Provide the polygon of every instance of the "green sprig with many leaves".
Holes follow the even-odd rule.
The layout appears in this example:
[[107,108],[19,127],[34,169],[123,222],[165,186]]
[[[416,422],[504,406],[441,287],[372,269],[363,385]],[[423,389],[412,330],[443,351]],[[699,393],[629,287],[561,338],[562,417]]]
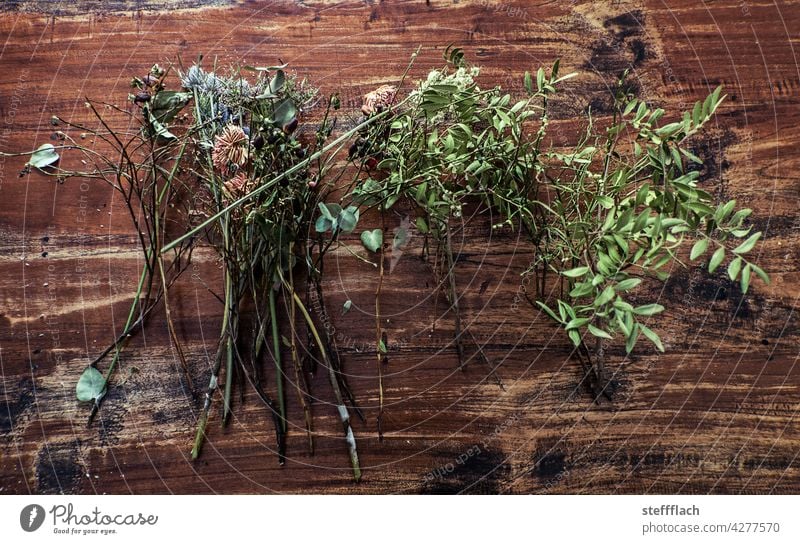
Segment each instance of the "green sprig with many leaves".
[[[663,122],[666,112],[626,93],[624,74],[618,83],[610,126],[600,130],[591,115],[576,144],[567,151],[544,146],[549,125],[548,106],[561,83],[577,74],[559,75],[559,61],[550,69],[525,74],[523,84],[528,98],[516,100],[498,88],[482,90],[475,81],[478,69],[467,64],[460,49],[448,49],[446,68],[434,71],[412,91],[406,107],[367,131],[368,158],[377,159],[377,170],[353,190],[355,202],[389,208],[402,199],[417,210],[416,228],[436,241],[436,257],[455,317],[455,335],[459,361],[463,361],[462,335],[451,243],[453,221],[461,219],[463,205],[475,201],[501,219],[493,227],[508,225],[522,229],[535,249],[535,258],[525,273],[534,277],[535,294],[530,300],[563,328],[584,363],[595,393],[609,395],[603,364],[606,344],[619,339],[630,353],[642,335],[663,351],[663,343],[648,320],[665,309],[657,300],[646,301],[652,281],[666,281],[670,264],[683,265],[682,247],[692,240],[691,261],[709,253],[708,269],[711,274],[729,257],[727,273],[746,293],[754,275],[769,283],[768,275],[747,256],[762,235],[745,224],[751,210],[737,209],[735,200],[719,203],[698,185],[701,160],[690,151],[690,141],[711,119],[724,98],[719,88],[675,121]],[[555,278],[561,294],[551,301],[548,277]]]
[[[567,152],[553,151],[542,154],[544,187],[557,196],[546,204],[531,202],[546,211],[537,236],[537,261],[527,273],[540,274],[548,267],[566,279],[566,287],[555,303],[544,301],[544,291],[536,302],[550,317],[562,326],[574,345],[584,356],[597,358],[592,369],[603,393],[607,393],[601,372],[604,343],[620,339],[629,354],[643,335],[661,351],[665,350],[658,334],[645,323],[665,309],[657,300],[646,300],[654,291],[651,281],[666,281],[670,264],[683,265],[684,245],[694,240],[689,257],[693,261],[709,254],[708,271],[713,274],[730,254],[729,279],[739,279],[743,294],[747,292],[753,273],[768,283],[768,275],[747,257],[762,234],[744,223],[752,210],[736,208],[736,200],[715,203],[713,196],[698,186],[700,159],[689,150],[690,138],[700,132],[711,119],[724,99],[720,87],[676,121],[663,123],[665,112],[625,93],[624,76],[619,82],[613,117],[609,127],[598,131],[590,116],[588,128],[576,147]],[[594,350],[587,347],[591,338]]]

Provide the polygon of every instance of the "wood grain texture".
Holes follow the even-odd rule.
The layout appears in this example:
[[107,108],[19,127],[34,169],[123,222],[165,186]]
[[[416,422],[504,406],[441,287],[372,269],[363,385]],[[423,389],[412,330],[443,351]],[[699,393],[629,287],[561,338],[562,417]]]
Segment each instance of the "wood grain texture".
[[[488,240],[486,217],[469,217],[457,240],[458,277],[468,329],[498,367],[504,390],[477,359],[459,373],[451,340],[453,320],[434,304],[429,270],[417,257],[421,240],[415,237],[384,285],[383,305],[390,348],[386,379],[385,441],[376,440],[377,382],[372,350],[374,271],[342,251],[328,259],[327,304],[335,310],[348,298],[355,304],[346,319],[331,311],[350,381],[367,417],[354,423],[365,473],[361,485],[351,483],[347,457],[324,372],[313,378],[316,454],[307,454],[298,400],[289,396],[290,430],[287,465],[278,467],[270,418],[253,393],[236,405],[233,423],[223,431],[216,412],[201,459],[188,460],[200,398],[184,388],[162,315],[130,347],[98,421],[86,428],[86,408],[74,400],[74,384],[83,367],[121,329],[138,273],[137,243],[122,206],[108,188],[95,182],[56,184],[34,174],[18,178],[24,158],[0,161],[0,493],[797,493],[800,487],[800,373],[796,308],[800,285],[797,206],[800,195],[800,73],[796,64],[800,6],[796,3],[677,0],[673,2],[442,2],[239,2],[232,7],[155,12],[146,8],[170,2],[117,2],[109,12],[97,2],[80,2],[82,14],[65,16],[40,2],[19,0],[0,19],[0,151],[25,150],[49,140],[51,114],[85,120],[84,97],[112,96],[124,105],[129,77],[143,73],[152,63],[204,57],[226,63],[272,64],[280,58],[328,92],[339,88],[345,108],[358,109],[361,94],[400,75],[417,44],[425,47],[411,74],[417,79],[440,63],[442,48],[451,41],[463,45],[470,59],[484,66],[483,81],[520,91],[522,72],[560,57],[565,71],[581,71],[554,105],[553,143],[567,144],[584,121],[587,106],[601,116],[608,111],[608,89],[619,71],[630,66],[642,97],[674,114],[722,83],[730,97],[694,150],[707,161],[701,178],[707,191],[754,208],[754,224],[766,234],[756,261],[773,275],[770,288],[759,283],[747,297],[721,276],[709,278],[696,266],[676,270],[661,294],[668,311],[656,325],[668,351],[662,356],[643,348],[631,358],[615,351],[609,360],[620,388],[614,402],[595,406],[580,384],[581,374],[564,338],[531,308],[512,304],[531,251],[514,233],[496,233]],[[211,250],[198,249],[193,270],[180,282],[175,312],[197,384],[205,382],[221,309],[202,284],[218,282],[218,269]]]

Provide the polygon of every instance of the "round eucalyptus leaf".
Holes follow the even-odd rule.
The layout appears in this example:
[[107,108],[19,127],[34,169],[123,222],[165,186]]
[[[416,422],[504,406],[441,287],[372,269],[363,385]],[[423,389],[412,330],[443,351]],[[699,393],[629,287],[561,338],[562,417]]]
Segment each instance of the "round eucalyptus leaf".
[[275,123],[280,127],[287,126],[296,117],[297,109],[295,105],[291,99],[287,98],[279,103],[275,108],[273,116]]
[[26,165],[41,169],[51,165],[55,163],[59,160],[59,156],[53,145],[49,143],[46,143],[41,146],[32,154],[30,159]]
[[331,220],[324,216],[319,216],[315,223],[315,229],[318,233],[322,233],[327,232],[332,229],[333,223]]
[[269,85],[269,90],[270,94],[275,95],[283,90],[286,80],[284,70],[277,70],[275,76],[270,80]]
[[358,222],[360,213],[358,207],[350,206],[342,211],[338,220],[338,225],[342,232],[349,233],[353,231],[356,227]]
[[86,402],[102,398],[105,393],[106,381],[102,374],[95,367],[89,366],[84,370],[77,383],[76,394],[78,400]]
[[363,231],[360,238],[362,243],[365,248],[375,253],[381,247],[383,240],[383,234],[381,229],[375,229],[373,230]]

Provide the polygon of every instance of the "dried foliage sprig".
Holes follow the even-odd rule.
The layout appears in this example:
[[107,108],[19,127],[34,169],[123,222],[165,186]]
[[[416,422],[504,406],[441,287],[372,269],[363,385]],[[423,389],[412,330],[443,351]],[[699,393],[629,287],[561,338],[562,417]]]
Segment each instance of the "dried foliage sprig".
[[[155,64],[144,78],[135,78],[132,83],[135,91],[130,98],[135,107],[129,111],[110,104],[87,100],[86,106],[98,124],[98,128],[56,117],[51,122],[56,126],[64,126],[56,134],[63,144],[57,147],[47,144],[32,154],[25,170],[32,167],[63,182],[73,178],[101,179],[121,195],[140,242],[144,264],[122,333],[86,367],[76,385],[77,399],[91,403],[89,422],[95,417],[107,393],[109,380],[120,364],[122,351],[132,336],[143,327],[155,308],[162,302],[173,345],[181,362],[187,384],[191,386],[189,369],[176,335],[170,309],[168,290],[187,267],[190,261],[192,246],[187,243],[174,244],[169,251],[164,251],[164,245],[170,241],[170,227],[174,220],[171,214],[184,210],[186,189],[177,175],[186,150],[186,144],[165,128],[165,124],[173,120],[188,102],[188,97],[165,90],[163,82],[169,71]],[[76,153],[85,170],[71,170],[62,166],[57,150]],[[103,373],[101,365],[110,354],[111,358]],[[116,126],[137,127],[132,131],[121,129]]]

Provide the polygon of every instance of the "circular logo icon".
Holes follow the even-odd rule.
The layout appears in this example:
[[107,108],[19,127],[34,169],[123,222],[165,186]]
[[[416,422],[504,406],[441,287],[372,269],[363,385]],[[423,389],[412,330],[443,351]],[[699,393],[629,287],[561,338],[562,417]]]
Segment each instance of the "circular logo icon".
[[45,509],[40,505],[34,503],[23,508],[20,514],[20,524],[23,530],[27,532],[33,532],[40,528],[45,519]]

